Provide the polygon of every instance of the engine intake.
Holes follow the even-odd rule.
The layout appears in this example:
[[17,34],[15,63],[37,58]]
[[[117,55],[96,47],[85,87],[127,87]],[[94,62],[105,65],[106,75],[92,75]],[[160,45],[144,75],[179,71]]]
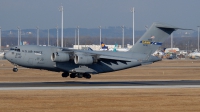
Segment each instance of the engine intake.
[[94,61],[93,57],[91,56],[77,55],[75,55],[74,60],[75,64],[79,64],[83,65],[92,64]]
[[52,61],[55,62],[65,62],[70,60],[69,54],[68,53],[58,52],[54,52],[56,53],[52,53],[51,58]]

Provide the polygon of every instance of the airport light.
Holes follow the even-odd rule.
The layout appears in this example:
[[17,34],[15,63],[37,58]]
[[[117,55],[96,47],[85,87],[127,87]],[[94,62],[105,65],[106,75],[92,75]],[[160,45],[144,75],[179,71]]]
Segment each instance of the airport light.
[[196,26],[198,27],[198,53],[199,51],[199,28],[200,26]]
[[79,48],[79,26],[77,26],[78,36],[78,50]]
[[56,26],[57,32],[57,48],[58,46],[58,26]]
[[19,40],[20,36],[20,29],[21,28],[17,27],[18,31],[18,45],[19,47],[19,43],[20,39]]
[[0,26],[0,28],[0,52],[1,50],[1,42],[2,30]]
[[121,26],[122,30],[122,48],[124,48],[124,26],[125,25]]
[[171,33],[171,50],[173,47],[173,33]]
[[18,45],[22,44],[21,43],[21,31],[20,27],[16,27],[18,28]]
[[49,45],[49,28],[48,30],[48,47]]
[[76,45],[76,28],[75,31],[75,44],[73,45]]
[[187,43],[186,46],[186,52],[188,52],[187,49]]
[[101,47],[101,26],[99,26],[100,32],[100,49]]
[[19,43],[21,46],[21,29],[19,29]]
[[63,6],[61,5],[59,9],[59,10],[61,13],[61,48],[63,48]]
[[148,26],[146,24],[145,28],[147,32],[148,29]]
[[39,28],[40,27],[36,26],[37,34],[37,45],[39,45]]
[[131,10],[131,11],[133,14],[133,46],[135,42],[134,41],[134,14],[135,10],[134,12],[134,6]]

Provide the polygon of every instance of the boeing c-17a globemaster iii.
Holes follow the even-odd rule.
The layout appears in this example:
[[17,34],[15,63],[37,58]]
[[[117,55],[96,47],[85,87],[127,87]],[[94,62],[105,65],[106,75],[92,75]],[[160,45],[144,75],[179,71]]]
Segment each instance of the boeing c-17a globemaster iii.
[[165,39],[167,39],[172,32],[180,28],[165,24],[159,23],[153,23],[149,29],[145,33],[136,43],[129,51],[125,52],[100,51],[79,50],[73,49],[63,48],[51,46],[41,46],[31,45],[17,46],[10,49],[10,51],[5,54],[7,60],[14,64],[13,72],[18,72],[17,65],[29,68],[49,70],[49,71],[62,72],[62,77],[66,77],[70,76],[72,78],[76,77],[81,78],[83,77],[88,79],[91,78],[91,74],[96,74],[115,71],[133,67],[140,66],[144,64],[150,64],[162,60],[155,56],[151,55],[161,46]]

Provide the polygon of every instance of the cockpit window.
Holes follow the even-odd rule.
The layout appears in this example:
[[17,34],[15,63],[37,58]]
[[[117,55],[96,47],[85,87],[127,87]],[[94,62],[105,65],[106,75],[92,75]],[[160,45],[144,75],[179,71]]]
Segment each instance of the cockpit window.
[[16,50],[14,48],[10,48],[10,50]]
[[20,52],[20,49],[16,49],[15,51]]
[[11,48],[9,49],[15,51],[20,52],[20,49],[18,48]]

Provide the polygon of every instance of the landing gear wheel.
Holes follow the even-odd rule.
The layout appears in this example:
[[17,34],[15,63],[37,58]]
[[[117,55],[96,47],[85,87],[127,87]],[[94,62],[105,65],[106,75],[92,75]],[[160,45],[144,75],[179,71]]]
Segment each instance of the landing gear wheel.
[[62,72],[62,77],[65,78],[69,76],[69,73],[68,72],[64,72],[63,74]]
[[83,76],[83,74],[79,73],[77,73],[77,77],[80,78],[84,77]]
[[70,78],[75,78],[76,76],[76,74],[75,73],[71,73],[70,76]]
[[87,79],[90,79],[91,77],[91,75],[86,73],[84,73],[83,76],[84,77]]
[[19,70],[17,68],[13,68],[13,72],[17,72]]

